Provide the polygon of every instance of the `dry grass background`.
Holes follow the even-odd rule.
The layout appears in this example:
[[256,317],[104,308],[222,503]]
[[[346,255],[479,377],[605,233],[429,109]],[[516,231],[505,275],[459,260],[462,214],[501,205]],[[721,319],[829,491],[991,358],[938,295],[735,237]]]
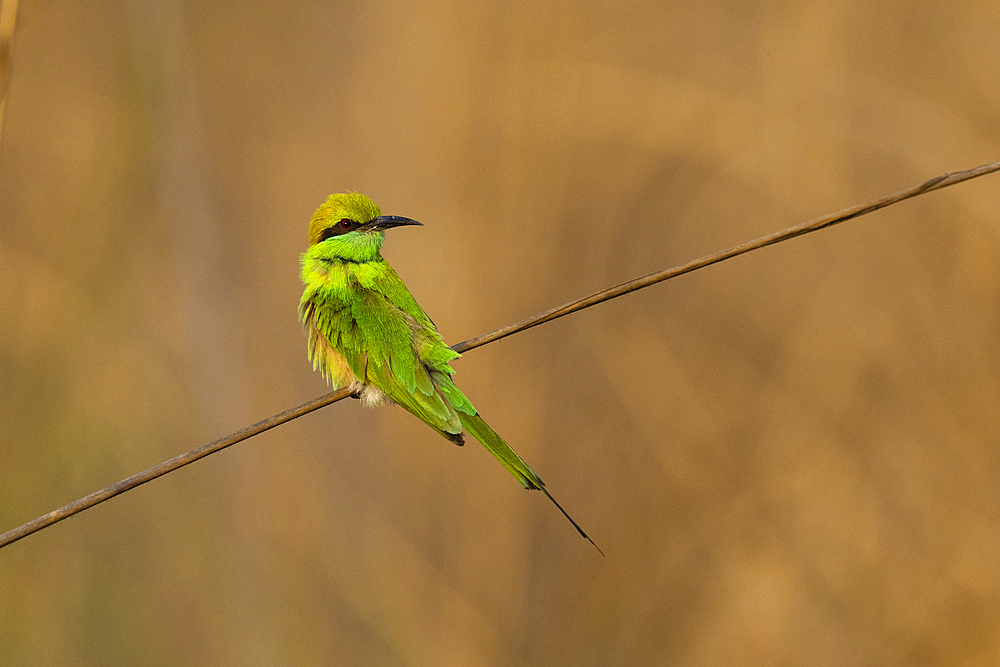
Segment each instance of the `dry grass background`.
[[[558,303],[766,232],[1000,156],[1000,12],[995,2],[619,3],[439,3],[108,2],[21,2],[0,157],[0,529],[15,525],[131,473],[326,391],[307,363],[295,310],[300,291],[296,267],[311,212],[331,191],[356,189],[427,226],[391,233],[385,252],[449,341],[456,342]],[[470,353],[456,364],[459,384],[608,554],[603,560],[540,495],[526,493],[475,443],[459,451],[399,409],[366,410],[345,401],[210,458],[0,551],[0,660],[14,664],[201,663],[224,664],[990,664],[1000,657],[1000,183],[990,176],[672,281]]]

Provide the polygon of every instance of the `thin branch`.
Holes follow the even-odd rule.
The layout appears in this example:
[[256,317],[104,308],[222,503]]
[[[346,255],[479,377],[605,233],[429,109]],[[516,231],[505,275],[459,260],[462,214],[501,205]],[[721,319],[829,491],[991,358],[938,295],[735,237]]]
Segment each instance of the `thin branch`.
[[872,212],[915,196],[1000,170],[1000,161],[964,171],[937,176],[919,185],[865,204],[846,209],[790,227],[725,250],[692,261],[682,265],[657,272],[629,281],[555,308],[534,315],[521,321],[465,341],[453,346],[456,351],[463,352],[514,334],[608,300],[666,280],[757,249],[831,226]]
[[[910,198],[1000,170],[1000,161],[960,172],[941,175],[916,186],[871,202],[812,220],[756,239],[723,251],[671,268],[629,281],[564,305],[541,312],[526,319],[454,345],[455,351],[464,352],[597,304],[657,283],[760,248],[828,227],[872,212]],[[111,498],[223,449],[349,396],[347,388],[320,397],[256,423],[241,430],[166,461],[50,512],[0,535],[0,548]]]

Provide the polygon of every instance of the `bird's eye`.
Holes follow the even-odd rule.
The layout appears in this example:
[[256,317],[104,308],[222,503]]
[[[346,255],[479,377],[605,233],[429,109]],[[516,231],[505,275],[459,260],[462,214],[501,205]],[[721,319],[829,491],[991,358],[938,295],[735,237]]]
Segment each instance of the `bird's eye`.
[[328,239],[345,233],[353,230],[358,227],[358,223],[351,219],[343,218],[333,225],[324,229],[320,234],[318,242],[322,242]]

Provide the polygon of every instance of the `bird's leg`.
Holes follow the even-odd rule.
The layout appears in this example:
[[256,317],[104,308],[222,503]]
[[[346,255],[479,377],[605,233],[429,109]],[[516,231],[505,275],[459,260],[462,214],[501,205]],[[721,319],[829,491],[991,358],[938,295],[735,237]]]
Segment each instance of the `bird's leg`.
[[355,380],[349,387],[351,391],[350,397],[354,399],[360,400],[365,389],[366,385],[362,381]]

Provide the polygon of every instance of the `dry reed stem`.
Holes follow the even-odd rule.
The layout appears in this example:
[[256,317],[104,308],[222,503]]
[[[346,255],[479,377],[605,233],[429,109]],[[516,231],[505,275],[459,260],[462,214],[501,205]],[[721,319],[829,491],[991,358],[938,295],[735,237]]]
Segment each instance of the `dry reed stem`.
[[0,136],[1,138],[9,83],[10,57],[16,22],[18,0],[0,0]]
[[[685,264],[641,277],[601,291],[578,300],[536,314],[521,321],[454,345],[455,351],[464,352],[622,295],[754,250],[828,227],[875,211],[907,199],[1000,170],[1000,161],[963,171],[942,175],[900,192],[778,231],[723,251],[708,255]],[[246,427],[229,435],[177,456],[70,503],[10,530],[0,535],[0,548],[147,482],[270,429],[350,396],[348,389],[342,389],[312,400]]]

